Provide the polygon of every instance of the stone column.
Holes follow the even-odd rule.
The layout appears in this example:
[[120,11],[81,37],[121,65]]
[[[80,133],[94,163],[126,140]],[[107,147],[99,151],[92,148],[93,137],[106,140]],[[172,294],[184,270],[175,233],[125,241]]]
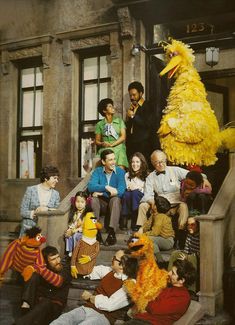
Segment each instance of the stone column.
[[65,251],[64,233],[67,228],[68,222],[68,213],[63,213],[65,212],[58,210],[54,210],[56,211],[50,211],[38,214],[38,225],[42,230],[42,234],[47,237],[45,238],[47,239],[46,244],[47,245],[55,246],[58,250],[61,256],[63,256]]
[[222,309],[223,305],[222,275],[223,273],[223,263],[224,245],[223,241],[224,233],[224,215],[202,215],[198,217],[200,224],[200,289],[199,300],[203,307],[206,313],[214,317],[216,313]]

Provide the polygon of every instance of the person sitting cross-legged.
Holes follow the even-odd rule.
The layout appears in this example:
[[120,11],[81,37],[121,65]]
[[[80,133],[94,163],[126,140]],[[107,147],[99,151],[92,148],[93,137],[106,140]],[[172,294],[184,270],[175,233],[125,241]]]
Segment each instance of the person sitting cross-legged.
[[[119,224],[120,215],[121,209],[121,199],[124,193],[126,188],[125,179],[125,174],[124,170],[119,167],[115,165],[116,161],[114,152],[110,149],[107,149],[101,152],[101,161],[103,165],[102,167],[96,167],[92,174],[90,179],[88,183],[88,190],[92,195],[91,206],[94,213],[98,221],[102,212],[105,214],[105,218],[110,217],[108,228],[108,236],[105,242],[106,245],[114,245],[116,242],[116,238],[115,231]],[[107,226],[107,220],[106,223]]]
[[101,279],[100,283],[93,294],[85,290],[82,295],[85,302],[84,305],[62,315],[57,319],[53,321],[50,325],[75,325],[79,324],[100,325],[107,325],[114,324],[116,320],[120,319],[121,315],[124,311],[123,308],[128,306],[129,302],[127,294],[123,287],[123,281],[127,280],[127,275],[123,273],[124,268],[129,278],[136,278],[138,263],[136,259],[130,258],[127,255],[124,260],[124,251],[119,249],[112,258],[112,266],[110,267],[102,265],[95,266],[91,274],[87,276],[92,280]]
[[138,313],[133,316],[135,317],[124,324],[135,325],[149,324],[156,325],[171,325],[181,317],[187,310],[189,306],[190,302],[190,295],[186,287],[187,285],[192,284],[195,280],[195,276],[196,272],[194,267],[189,261],[185,260],[176,260],[173,264],[172,270],[169,273],[169,286],[161,291],[157,298],[149,302],[146,308],[146,312],[142,313]]

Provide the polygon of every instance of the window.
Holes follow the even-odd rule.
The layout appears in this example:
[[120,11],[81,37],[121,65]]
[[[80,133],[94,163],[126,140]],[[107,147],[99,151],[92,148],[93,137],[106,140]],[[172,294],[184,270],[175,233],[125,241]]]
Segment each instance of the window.
[[109,53],[106,49],[104,50],[98,51],[94,54],[85,53],[80,55],[80,77],[81,75],[80,84],[80,119],[81,123],[80,134],[80,165],[81,177],[92,168],[92,161],[96,153],[96,147],[94,141],[94,135],[95,125],[102,116],[99,116],[97,109],[98,103],[102,98],[110,97],[111,91],[110,57]]
[[19,106],[18,115],[18,128],[17,155],[18,159],[17,170],[17,176],[20,178],[32,178],[39,177],[42,161],[42,137],[43,115],[43,71],[42,66],[36,65],[29,67],[19,67],[19,85],[18,108]]

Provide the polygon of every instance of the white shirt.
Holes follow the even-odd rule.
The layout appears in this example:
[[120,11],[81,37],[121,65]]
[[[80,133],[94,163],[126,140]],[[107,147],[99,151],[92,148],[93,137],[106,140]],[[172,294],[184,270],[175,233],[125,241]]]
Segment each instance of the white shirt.
[[[123,287],[122,287],[114,293],[109,297],[105,296],[101,294],[95,296],[95,307],[101,310],[104,310],[109,312],[120,309],[124,307],[129,305],[128,297]],[[112,268],[108,266],[99,265],[94,267],[92,272],[88,275],[83,277],[85,278],[87,277],[92,280],[101,279],[110,272],[112,271]],[[122,273],[114,273],[114,277],[123,280],[123,281],[127,279],[126,275]]]
[[166,166],[165,174],[156,175],[156,171],[151,172],[146,179],[144,193],[144,195],[140,202],[145,202],[151,200],[153,200],[155,191],[159,195],[164,197],[168,199],[170,203],[176,203],[180,202],[180,183],[186,176],[188,170],[179,167],[171,166]]
[[129,173],[128,171],[125,175],[125,179],[127,190],[133,191],[133,190],[137,189],[143,193],[144,191],[144,189],[145,181],[142,181],[140,178],[136,177],[135,177],[131,179],[129,177]]

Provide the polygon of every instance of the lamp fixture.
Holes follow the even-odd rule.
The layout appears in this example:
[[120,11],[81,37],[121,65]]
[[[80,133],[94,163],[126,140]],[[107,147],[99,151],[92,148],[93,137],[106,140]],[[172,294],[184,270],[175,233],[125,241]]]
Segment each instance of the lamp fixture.
[[140,51],[146,52],[147,50],[148,49],[144,46],[139,44],[134,44],[131,50],[131,54],[134,56],[139,55],[140,53]]
[[218,64],[219,60],[219,48],[211,47],[207,48],[206,49],[206,55],[205,60],[206,58],[206,64],[207,64],[212,67],[217,64]]

